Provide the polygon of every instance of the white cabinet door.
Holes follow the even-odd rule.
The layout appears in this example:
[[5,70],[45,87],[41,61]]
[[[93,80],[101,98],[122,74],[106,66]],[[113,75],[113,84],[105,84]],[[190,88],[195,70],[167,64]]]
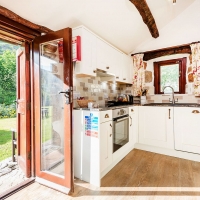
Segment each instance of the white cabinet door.
[[117,73],[116,76],[116,81],[123,83],[132,84],[132,58],[129,56],[125,54],[120,53],[122,54],[118,56],[120,58],[118,69],[116,73]]
[[134,148],[135,143],[138,143],[138,106],[132,106],[134,107],[129,107],[129,119],[130,117],[129,124],[129,140],[131,144],[131,146],[133,146]]
[[112,47],[105,42],[99,38],[97,38],[97,68],[111,73],[114,71],[112,64],[112,58],[113,56],[112,51]]
[[123,69],[122,74],[123,76],[122,81],[125,83],[131,83],[131,78],[130,63],[130,57],[125,54],[123,54],[123,67],[122,65]]
[[184,107],[175,107],[174,110],[174,125],[175,145],[175,149],[200,154],[200,108],[192,107],[194,108]]
[[174,149],[173,128],[173,107],[165,107],[145,106],[140,106],[139,109],[139,143],[144,144],[160,147],[171,149]]
[[100,125],[100,170],[101,172],[109,166],[112,162],[112,149],[113,145],[112,138],[113,138],[112,133],[112,121],[107,121],[109,122],[105,122],[101,124]]
[[96,76],[95,72],[94,72],[96,68],[96,36],[94,35],[88,30],[84,27],[81,26],[73,29],[72,32],[73,37],[77,36],[81,36],[81,61],[77,61],[75,65],[74,64],[75,74],[80,77],[86,75],[92,76]]

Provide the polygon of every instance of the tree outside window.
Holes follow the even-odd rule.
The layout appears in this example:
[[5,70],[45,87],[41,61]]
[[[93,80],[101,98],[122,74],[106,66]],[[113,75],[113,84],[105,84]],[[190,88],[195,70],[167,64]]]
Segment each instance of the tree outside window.
[[[163,94],[163,88],[166,86],[171,86],[174,90],[175,93],[183,94],[185,93],[186,75],[186,58],[181,58],[179,59],[175,59],[162,61],[158,62],[154,62],[154,78],[155,94]],[[172,92],[170,88],[166,88],[165,91],[165,93],[170,93]]]

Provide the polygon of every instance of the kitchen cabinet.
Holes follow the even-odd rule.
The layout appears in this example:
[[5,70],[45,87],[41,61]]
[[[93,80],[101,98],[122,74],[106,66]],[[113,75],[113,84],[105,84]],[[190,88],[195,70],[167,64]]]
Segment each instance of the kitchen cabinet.
[[122,83],[132,84],[132,62],[132,58],[129,56],[119,51],[105,42],[99,38],[97,38],[97,68],[105,71],[111,74],[115,75],[116,79],[117,82]]
[[88,182],[93,185],[100,186],[102,177],[101,172],[109,166],[112,162],[112,110],[103,111],[77,110],[73,110],[73,143],[74,165],[74,173],[75,177]]
[[116,70],[116,67],[117,63],[115,61],[116,56],[115,55],[117,54],[117,50],[104,41],[99,38],[97,38],[97,68],[105,71],[112,74],[115,74]]
[[166,107],[144,106],[140,106],[139,109],[139,143],[143,144],[150,145],[157,147],[167,148],[170,149],[174,149],[173,127],[173,107]]
[[132,64],[130,67],[131,60],[132,60],[130,56],[128,56],[117,49],[99,37],[89,30],[83,26],[80,26],[72,29],[72,35],[73,37],[77,36],[81,36],[81,61],[74,62],[74,72],[77,77],[94,76],[96,76],[96,72],[95,74],[96,69],[99,69],[107,72],[111,74],[116,77],[116,81],[122,83],[132,84]]
[[123,77],[122,82],[123,82],[127,83],[132,84],[132,77],[133,79],[132,74],[133,76],[132,72],[133,72],[132,70],[133,66],[132,57],[129,56],[125,54],[123,56],[123,69],[124,69],[122,73],[123,75]]
[[96,41],[97,39],[95,35],[90,31],[83,26],[80,26],[72,29],[72,35],[73,37],[77,36],[81,36],[81,61],[74,62],[74,72],[77,77],[92,76],[96,76],[95,72],[94,72],[96,68],[96,56],[97,58],[96,49]]
[[106,169],[110,164],[111,166],[112,160],[112,154],[113,148],[112,150],[113,144],[112,138],[113,140],[112,133],[112,121],[108,121],[100,124],[100,170],[101,172]]
[[133,107],[129,107],[129,119],[130,117],[129,124],[129,141],[132,147],[134,147],[135,143],[138,143],[138,106],[131,106]]
[[117,56],[119,57],[115,57],[119,59],[117,61],[118,63],[117,68],[115,74],[116,72],[116,81],[120,83],[131,84],[132,84],[132,77],[133,73],[132,69],[133,67],[132,62],[132,58],[129,56],[125,54],[121,53],[121,54]]
[[200,108],[194,107],[175,107],[174,110],[174,127],[175,145],[175,149],[177,150],[195,153],[200,154],[200,124],[199,126],[200,118]]

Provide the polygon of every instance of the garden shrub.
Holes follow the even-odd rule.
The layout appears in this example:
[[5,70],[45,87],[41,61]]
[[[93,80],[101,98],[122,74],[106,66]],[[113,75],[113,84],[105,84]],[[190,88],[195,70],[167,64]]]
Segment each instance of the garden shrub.
[[3,104],[0,104],[0,118],[12,118],[16,117],[16,105],[14,104],[7,105]]

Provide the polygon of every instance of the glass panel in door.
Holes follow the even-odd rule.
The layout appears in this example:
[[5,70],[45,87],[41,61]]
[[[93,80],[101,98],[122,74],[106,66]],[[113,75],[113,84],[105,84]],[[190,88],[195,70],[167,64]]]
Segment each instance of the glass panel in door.
[[72,67],[72,28],[65,28],[42,36],[36,37],[33,44],[34,52],[34,102],[35,108],[34,113],[35,135],[35,158],[36,180],[41,183],[55,188],[63,192],[68,193],[70,190],[73,191],[73,178],[72,155],[72,99],[71,101],[73,84]]
[[65,172],[65,167],[64,144],[64,108],[65,100],[63,94],[59,94],[59,91],[63,91],[64,74],[63,71],[63,39],[60,39],[40,44],[40,94],[41,102],[40,106],[41,128],[41,156],[41,171],[44,171],[56,174],[57,175],[64,176]]

